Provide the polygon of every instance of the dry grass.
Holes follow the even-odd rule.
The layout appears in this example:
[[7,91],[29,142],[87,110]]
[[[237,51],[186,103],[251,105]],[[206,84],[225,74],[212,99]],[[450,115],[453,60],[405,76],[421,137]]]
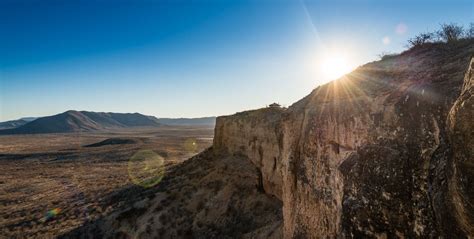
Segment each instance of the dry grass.
[[[131,131],[94,133],[0,136],[0,238],[43,238],[54,237],[68,232],[90,221],[95,220],[108,214],[125,203],[118,198],[113,198],[115,193],[132,186],[127,168],[128,162],[132,155],[140,150],[152,150],[165,159],[165,167],[169,167],[190,157],[210,146],[212,142],[213,129],[201,127],[165,127],[157,129],[143,129]],[[135,143],[127,144],[107,145],[99,147],[83,147],[87,145],[99,142],[108,138],[133,138]],[[189,143],[189,139],[195,140],[197,147],[191,150],[184,144]]]

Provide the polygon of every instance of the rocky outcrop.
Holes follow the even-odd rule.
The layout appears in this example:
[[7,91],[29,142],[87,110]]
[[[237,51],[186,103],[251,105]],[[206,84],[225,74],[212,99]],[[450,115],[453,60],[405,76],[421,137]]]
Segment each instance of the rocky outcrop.
[[282,186],[281,165],[279,161],[281,147],[278,141],[279,137],[277,129],[284,109],[277,107],[272,107],[259,110],[250,111],[239,113],[233,116],[218,117],[216,122],[214,144],[214,150],[221,155],[229,154],[244,155],[250,159],[255,166],[260,178],[262,190],[281,199],[282,191]]
[[472,63],[463,83],[466,67],[474,53],[474,41],[467,40],[451,44],[431,44],[415,48],[394,57],[364,65],[345,77],[317,88],[308,96],[286,109],[265,109],[239,113],[233,116],[219,117],[217,121],[214,143],[215,152],[246,156],[261,172],[263,190],[278,197],[283,203],[283,234],[285,238],[368,237],[399,237],[403,238],[446,236],[465,237],[473,234],[473,181],[472,104]]

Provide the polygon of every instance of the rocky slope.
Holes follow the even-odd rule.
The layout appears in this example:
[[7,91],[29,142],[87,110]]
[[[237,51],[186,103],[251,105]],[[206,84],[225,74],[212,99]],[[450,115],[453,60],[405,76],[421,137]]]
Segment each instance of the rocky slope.
[[216,151],[247,157],[260,171],[264,191],[282,199],[284,221],[283,234],[285,238],[366,237],[431,237],[435,236],[458,237],[473,236],[474,221],[473,206],[473,143],[472,64],[468,67],[474,52],[474,42],[470,39],[452,44],[429,44],[412,49],[397,56],[364,65],[345,77],[317,88],[309,95],[285,110],[264,109],[217,118],[214,146]]
[[240,157],[232,157],[214,154],[211,148],[177,166],[167,170],[165,178],[156,187],[144,188],[138,186],[130,187],[118,192],[103,200],[105,204],[120,202],[124,205],[121,209],[62,236],[59,238],[229,238],[281,238],[281,226],[282,220],[281,201],[262,192],[260,188],[256,167],[246,158]]

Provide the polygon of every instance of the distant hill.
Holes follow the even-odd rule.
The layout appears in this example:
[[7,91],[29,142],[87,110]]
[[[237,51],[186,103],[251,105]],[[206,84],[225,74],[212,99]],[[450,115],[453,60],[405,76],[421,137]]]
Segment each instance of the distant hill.
[[160,126],[157,117],[143,115],[138,113],[111,113],[99,112],[77,111],[70,110],[63,113],[51,116],[39,118],[15,128],[0,130],[0,134],[26,134],[49,133],[58,133],[77,132],[101,130],[132,127],[153,127]]
[[158,121],[163,124],[166,125],[174,125],[179,126],[190,125],[197,126],[195,125],[204,126],[214,126],[216,121],[216,117],[204,117],[200,118],[159,118]]
[[209,126],[214,127],[216,121],[216,117],[186,118],[157,118],[153,116],[148,116],[137,113],[110,113],[100,112],[78,111],[71,110],[63,113],[51,116],[37,118],[35,117],[28,117],[4,122],[0,122],[0,134],[26,134],[49,133],[62,133],[101,130],[118,128],[135,127],[153,127],[162,125],[177,126]]
[[20,119],[18,120],[14,120],[3,122],[0,123],[0,129],[9,129],[18,127],[23,125],[27,123],[28,123],[28,121]]
[[0,122],[0,130],[3,129],[7,129],[16,128],[21,126],[36,119],[35,117],[26,117],[16,120],[7,121],[3,122]]

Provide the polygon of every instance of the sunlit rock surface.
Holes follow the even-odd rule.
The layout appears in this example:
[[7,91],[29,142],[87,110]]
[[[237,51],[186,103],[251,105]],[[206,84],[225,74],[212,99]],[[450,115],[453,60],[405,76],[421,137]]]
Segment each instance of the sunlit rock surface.
[[317,88],[309,95],[286,109],[268,108],[217,118],[214,147],[217,152],[247,157],[260,171],[263,191],[281,198],[283,205],[283,234],[285,238],[366,237],[459,237],[473,235],[473,147],[472,63],[468,64],[474,52],[474,42],[470,40],[449,44],[430,44],[412,49],[397,56],[364,65],[345,77]]

